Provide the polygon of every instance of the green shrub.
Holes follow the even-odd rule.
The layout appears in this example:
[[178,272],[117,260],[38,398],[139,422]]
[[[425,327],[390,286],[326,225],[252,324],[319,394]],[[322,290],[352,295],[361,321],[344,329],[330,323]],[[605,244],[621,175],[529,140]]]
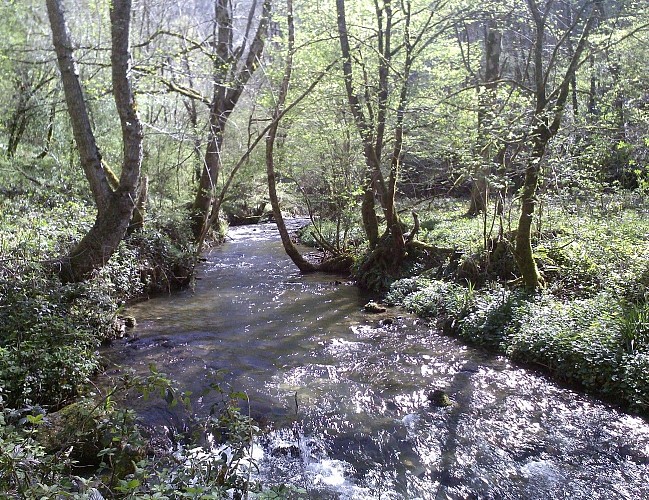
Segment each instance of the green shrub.
[[390,305],[403,305],[405,298],[415,292],[417,292],[431,285],[431,280],[424,277],[416,276],[418,277],[405,278],[395,281],[391,286],[385,298],[385,302]]
[[139,281],[143,287],[143,291],[148,294],[165,293],[181,288],[191,282],[196,261],[196,251],[188,219],[176,217],[169,217],[168,219],[151,224],[140,233],[133,234],[126,242],[128,246],[134,253],[136,260],[130,262],[130,269],[140,275],[136,278],[132,276],[135,282]]
[[590,256],[585,245],[573,243],[559,247],[553,245],[547,249],[541,247],[537,249],[537,253],[540,258],[540,264],[546,278],[551,281],[555,292],[559,295],[571,297],[583,297],[592,295],[601,289],[601,271],[594,259]]
[[386,298],[388,303],[402,306],[420,316],[426,318],[435,318],[442,315],[462,317],[472,304],[474,291],[472,287],[465,287],[456,283],[430,279],[425,276],[414,278],[405,278],[394,282],[391,286]]
[[[5,408],[0,390],[0,490],[9,498],[88,498],[91,492],[99,491],[107,498],[241,498],[249,492],[260,491],[261,487],[250,480],[250,470],[256,466],[252,455],[252,439],[260,429],[240,407],[247,399],[244,394],[226,392],[215,386],[223,395],[223,400],[214,406],[209,417],[200,420],[191,415],[188,395],[179,390],[165,374],[152,370],[151,374],[142,377],[126,372],[108,392],[72,403],[55,413],[47,414],[33,407],[19,411]],[[182,447],[172,450],[158,448],[162,436],[147,438],[137,424],[134,411],[118,407],[113,401],[124,399],[127,394],[162,397],[171,407],[176,406],[195,433],[184,438]],[[80,466],[94,465],[94,469],[84,468],[83,478],[78,476]],[[206,432],[214,438],[202,446]]]
[[520,320],[520,327],[510,331],[507,352],[511,359],[535,363],[548,369],[562,379],[582,386],[586,389],[616,400],[624,399],[624,388],[622,358],[622,342],[619,330],[620,304],[607,294],[603,293],[593,298],[563,303],[548,296],[534,303],[530,303]]
[[[196,259],[187,218],[172,217],[151,221],[145,231],[133,235],[121,243],[109,262],[90,279],[82,283],[62,284],[45,263],[68,251],[81,236],[91,222],[90,211],[86,205],[62,200],[59,196],[41,197],[18,198],[0,206],[4,229],[0,248],[3,258],[0,267],[0,386],[5,387],[5,398],[9,406],[20,407],[32,404],[41,404],[56,408],[64,404],[81,391],[100,365],[97,349],[101,342],[115,335],[114,321],[119,307],[127,301],[149,294],[173,290],[191,282]],[[58,224],[54,221],[69,220],[72,216],[79,224]]]
[[649,303],[643,303],[641,304],[631,304],[624,309],[621,319],[620,332],[624,346],[627,352],[631,354],[638,352],[649,353]]
[[493,284],[492,288],[482,290],[476,294],[471,308],[459,323],[459,335],[466,340],[475,344],[487,346],[493,349],[503,350],[508,333],[511,329],[516,329],[529,298],[525,292],[519,290],[511,291]]
[[530,295],[521,290],[510,290],[494,284],[479,290],[463,287],[457,284],[418,277],[398,280],[391,287],[386,299],[391,304],[401,305],[423,317],[433,319],[447,331],[454,333],[472,344],[482,345],[505,353],[513,360],[542,367],[559,379],[582,387],[588,391],[643,412],[649,410],[649,334],[649,305],[642,304],[629,307],[610,293],[602,292],[590,298],[563,301],[548,293]]
[[[107,330],[111,311],[102,306],[101,301],[92,304],[84,289],[85,285],[71,285],[63,286],[54,278],[49,278],[38,265],[30,265],[17,274],[5,272],[0,274],[0,383],[5,389],[5,397],[10,405],[48,404],[58,406],[74,395],[86,383],[100,364],[96,352],[99,342],[98,328]],[[97,309],[87,309],[95,304]]]

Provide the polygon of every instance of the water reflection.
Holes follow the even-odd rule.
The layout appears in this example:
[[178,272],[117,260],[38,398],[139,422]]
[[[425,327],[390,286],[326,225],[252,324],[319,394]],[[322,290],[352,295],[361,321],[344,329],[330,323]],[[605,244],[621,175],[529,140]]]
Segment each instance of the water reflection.
[[[258,443],[261,470],[266,482],[289,483],[307,488],[311,498],[438,498],[544,499],[549,498],[649,498],[649,424],[550,383],[542,376],[510,365],[506,360],[477,352],[432,331],[416,319],[395,310],[375,317],[363,313],[362,306],[369,298],[345,280],[325,275],[300,276],[284,255],[274,229],[269,226],[236,229],[227,244],[210,252],[195,290],[138,304],[129,312],[138,318],[136,337],[112,350],[115,361],[145,371],[152,361],[198,395],[223,371],[231,388],[248,392],[254,414],[268,426],[268,432]],[[437,387],[446,391],[454,404],[443,409],[432,405],[427,395]],[[142,414],[152,422],[168,423],[169,415],[165,407],[141,407]]]

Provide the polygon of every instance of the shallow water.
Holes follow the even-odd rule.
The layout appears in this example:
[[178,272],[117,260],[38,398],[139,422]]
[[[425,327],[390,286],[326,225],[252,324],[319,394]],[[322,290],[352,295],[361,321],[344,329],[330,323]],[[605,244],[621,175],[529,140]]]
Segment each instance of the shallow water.
[[[269,430],[259,441],[255,452],[265,484],[286,483],[307,488],[310,498],[444,499],[448,498],[539,499],[569,498],[610,499],[649,499],[649,423],[556,385],[534,372],[512,366],[507,360],[468,348],[453,339],[439,335],[417,319],[395,309],[381,315],[366,314],[361,307],[371,298],[342,278],[319,274],[302,276],[284,254],[274,225],[260,225],[231,229],[229,242],[207,254],[195,289],[133,305],[129,312],[139,320],[132,339],[114,346],[109,355],[116,362],[146,373],[150,362],[198,395],[217,380],[249,395],[251,411]],[[137,405],[144,420],[163,425],[180,425],[165,406],[142,402]],[[454,405],[444,408],[433,407],[426,396],[438,387],[449,393]]]

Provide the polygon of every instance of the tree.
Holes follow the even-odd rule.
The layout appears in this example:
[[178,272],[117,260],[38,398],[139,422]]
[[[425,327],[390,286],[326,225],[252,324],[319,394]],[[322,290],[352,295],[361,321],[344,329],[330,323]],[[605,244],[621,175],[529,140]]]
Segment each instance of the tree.
[[[410,87],[412,83],[411,72],[416,59],[448,26],[449,14],[439,15],[445,2],[439,2],[414,10],[411,1],[399,2],[395,7],[391,0],[374,2],[375,37],[371,40],[365,40],[354,50],[359,56],[353,56],[348,26],[345,0],[336,0],[339,38],[342,56],[342,68],[347,101],[362,143],[366,172],[361,211],[364,229],[370,249],[377,249],[364,263],[370,268],[373,262],[387,262],[389,267],[398,268],[406,254],[406,245],[415,238],[416,229],[406,236],[396,205],[396,195],[401,166],[406,114]],[[378,197],[386,223],[386,231],[381,239],[384,243],[379,249],[379,224],[374,201]],[[387,161],[389,168],[387,180],[382,168],[384,149],[391,139],[392,145]],[[365,59],[371,57],[362,50],[365,45],[371,47],[368,52],[376,54],[374,66],[370,66]],[[390,95],[396,95],[396,102],[390,102]],[[393,108],[395,114],[389,119],[388,115]],[[391,138],[387,131],[392,125]],[[391,81],[397,82],[392,89]],[[394,38],[401,33],[401,39]]]
[[143,131],[137,112],[131,81],[130,54],[130,45],[131,0],[113,0],[110,7],[111,33],[111,58],[113,94],[121,125],[123,149],[123,156],[121,174],[115,189],[111,188],[109,175],[103,164],[91,125],[72,47],[72,42],[61,0],[46,0],[47,7],[63,88],[74,135],[83,168],[90,185],[97,208],[97,217],[91,229],[71,251],[57,262],[62,279],[66,281],[76,281],[84,279],[107,262],[123,238],[130,223],[138,195],[138,187],[142,157]]
[[317,270],[316,266],[305,259],[293,244],[288,233],[283,217],[279,203],[276,186],[276,174],[274,166],[274,150],[281,114],[284,109],[288,92],[293,64],[293,55],[295,48],[295,31],[292,0],[287,0],[287,19],[288,41],[287,54],[284,73],[278,95],[272,121],[266,140],[266,160],[269,195],[275,220],[277,224],[285,251],[302,272],[311,272]]
[[[532,243],[532,223],[537,204],[537,193],[542,162],[547,145],[559,130],[570,91],[570,87],[576,73],[582,62],[582,56],[587,46],[588,39],[602,15],[602,0],[587,0],[581,3],[575,14],[573,22],[561,30],[561,22],[551,26],[550,22],[556,14],[554,2],[550,1],[541,6],[537,0],[526,0],[533,27],[533,44],[531,58],[533,82],[532,89],[534,109],[528,137],[531,145],[520,196],[520,213],[515,241],[514,255],[525,287],[532,290],[536,289],[543,283],[533,254]],[[560,56],[569,39],[569,35],[574,33],[579,35],[578,43],[571,51],[565,64],[561,66]]]
[[268,31],[271,6],[271,0],[264,0],[254,36],[250,36],[257,11],[257,0],[253,1],[248,14],[244,33],[240,44],[236,45],[233,23],[233,6],[231,0],[215,0],[215,13],[213,43],[214,49],[212,75],[213,92],[209,106],[209,127],[203,167],[196,196],[192,207],[194,236],[198,240],[202,240],[209,229],[208,223],[209,219],[216,220],[211,214],[218,214],[221,203],[215,203],[215,190],[221,173],[223,140],[227,123],[251,77],[260,64]]
[[[273,215],[277,225],[285,251],[301,272],[328,271],[348,271],[353,261],[349,255],[336,254],[318,265],[306,260],[292,242],[283,217],[277,193],[276,180],[277,174],[275,170],[275,146],[281,119],[287,112],[286,104],[293,66],[293,57],[295,49],[295,30],[292,0],[287,0],[287,23],[288,39],[287,54],[284,69],[284,73],[279,90],[271,123],[267,128],[266,147],[266,161],[269,196],[272,207]],[[294,106],[310,93],[317,84],[334,65],[330,64],[326,70],[320,73],[306,90],[292,103],[290,107]]]
[[483,65],[484,70],[478,85],[478,139],[477,143],[478,153],[481,162],[476,172],[476,177],[473,182],[468,215],[486,214],[490,191],[489,178],[494,160],[499,155],[494,152],[493,142],[489,137],[489,132],[497,104],[497,88],[500,75],[500,66],[502,34],[494,19],[487,18],[484,22],[484,33],[483,42],[484,46]]

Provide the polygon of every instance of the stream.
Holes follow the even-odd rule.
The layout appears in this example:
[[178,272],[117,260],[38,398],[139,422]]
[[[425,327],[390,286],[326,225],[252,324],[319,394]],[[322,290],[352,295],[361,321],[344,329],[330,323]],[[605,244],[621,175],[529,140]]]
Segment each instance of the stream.
[[[539,373],[517,367],[501,357],[476,350],[435,332],[424,322],[396,308],[375,316],[364,312],[363,305],[372,298],[344,278],[324,274],[302,275],[285,255],[274,224],[231,228],[227,243],[206,253],[195,288],[133,305],[128,312],[138,320],[132,338],[113,344],[108,355],[114,362],[145,374],[151,362],[197,396],[216,381],[249,395],[251,413],[266,429],[255,450],[261,480],[266,484],[289,484],[307,489],[310,499],[636,499],[649,498],[649,423],[553,383]],[[173,413],[162,404],[138,401],[136,406],[143,420],[155,425],[178,426]],[[450,407],[435,407],[427,399],[433,389],[443,389],[454,403]],[[208,397],[201,403],[208,412]]]

